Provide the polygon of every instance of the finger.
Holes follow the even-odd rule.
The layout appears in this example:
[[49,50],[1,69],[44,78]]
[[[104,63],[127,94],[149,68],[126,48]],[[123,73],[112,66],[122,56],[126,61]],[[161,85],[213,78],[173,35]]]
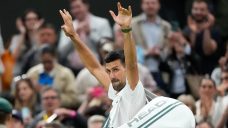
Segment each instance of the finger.
[[59,10],[60,14],[61,15],[64,22],[65,22],[65,15],[62,10]]
[[132,13],[132,11],[131,6],[128,6],[128,10],[131,15]]
[[120,2],[117,3],[118,11],[121,11],[121,6]]
[[110,10],[111,11],[109,11],[111,15],[114,20],[116,19],[116,16],[114,12]]

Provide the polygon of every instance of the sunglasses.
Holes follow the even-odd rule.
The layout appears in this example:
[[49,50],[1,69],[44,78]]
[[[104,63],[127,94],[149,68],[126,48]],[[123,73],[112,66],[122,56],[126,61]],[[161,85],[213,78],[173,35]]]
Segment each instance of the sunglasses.
[[21,75],[14,77],[13,81],[16,82],[18,82],[20,80],[27,79],[29,77],[25,74]]

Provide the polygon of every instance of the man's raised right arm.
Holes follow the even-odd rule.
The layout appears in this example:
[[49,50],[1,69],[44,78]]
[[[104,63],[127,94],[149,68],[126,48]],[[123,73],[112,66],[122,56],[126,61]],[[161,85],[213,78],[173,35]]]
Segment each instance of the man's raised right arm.
[[70,37],[70,38],[73,42],[75,47],[79,54],[80,58],[84,64],[85,66],[97,79],[106,89],[107,91],[109,86],[109,85],[111,82],[108,75],[105,71],[101,64],[98,61],[90,49],[86,46],[84,42],[81,41],[78,35],[74,30],[74,28],[72,22],[72,18],[68,11],[67,11],[64,9],[63,11],[59,11],[63,19],[64,23],[64,24],[62,27],[66,35],[66,36]]

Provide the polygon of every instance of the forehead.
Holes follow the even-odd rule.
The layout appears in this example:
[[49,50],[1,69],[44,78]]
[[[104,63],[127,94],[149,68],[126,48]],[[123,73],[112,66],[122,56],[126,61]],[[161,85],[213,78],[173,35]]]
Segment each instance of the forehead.
[[208,79],[204,79],[204,81],[203,79],[201,85],[214,86],[213,82],[212,81]]
[[107,69],[111,69],[115,67],[123,67],[123,65],[120,60],[121,59],[116,59],[118,60],[115,60],[111,62],[105,64],[105,68]]
[[196,7],[207,8],[207,4],[204,2],[194,2],[193,5],[193,7]]
[[51,96],[55,95],[53,96],[57,96],[57,93],[53,90],[49,90],[45,92],[42,94],[43,97],[48,95],[48,96],[52,95]]

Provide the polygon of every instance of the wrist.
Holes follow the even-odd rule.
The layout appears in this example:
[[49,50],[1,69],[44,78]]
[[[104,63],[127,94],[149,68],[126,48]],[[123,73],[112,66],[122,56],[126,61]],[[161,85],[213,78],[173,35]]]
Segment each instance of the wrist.
[[130,27],[121,27],[121,31],[124,33],[128,33],[132,31],[132,28]]

